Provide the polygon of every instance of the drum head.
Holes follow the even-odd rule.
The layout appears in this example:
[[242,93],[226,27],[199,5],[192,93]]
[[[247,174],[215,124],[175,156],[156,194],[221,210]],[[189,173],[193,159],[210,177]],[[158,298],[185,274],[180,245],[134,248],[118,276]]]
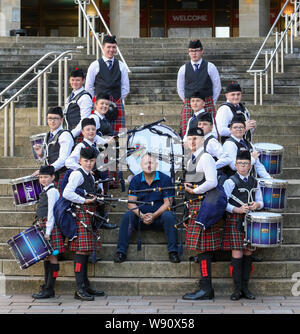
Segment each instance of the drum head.
[[127,149],[144,147],[145,149],[136,154],[134,153],[129,156],[126,160],[129,169],[132,174],[136,175],[142,172],[140,164],[141,158],[145,152],[150,152],[158,161],[157,170],[169,176],[172,175],[170,171],[172,158],[172,147],[173,145],[174,167],[174,172],[178,171],[182,169],[183,149],[180,136],[169,127],[162,125],[156,125],[151,128],[138,131],[128,137],[127,145]]
[[266,212],[252,212],[247,215],[251,217],[251,220],[263,220],[274,219],[278,219],[282,218],[282,215],[278,213]]
[[266,143],[257,143],[253,146],[259,151],[271,151],[269,152],[276,151],[283,151],[283,146],[282,146],[278,144]]
[[278,187],[286,187],[289,181],[281,179],[265,178],[260,178],[258,179],[257,179],[261,186],[265,185],[266,186],[273,187],[271,186]]

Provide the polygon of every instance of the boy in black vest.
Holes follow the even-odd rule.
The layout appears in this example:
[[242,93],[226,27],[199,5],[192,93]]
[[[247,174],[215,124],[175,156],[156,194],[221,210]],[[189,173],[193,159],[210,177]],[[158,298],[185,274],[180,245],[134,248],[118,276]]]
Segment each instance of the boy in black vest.
[[246,132],[245,139],[252,140],[252,134],[256,127],[256,120],[250,120],[250,113],[241,101],[242,99],[242,90],[239,84],[233,82],[227,86],[225,92],[226,102],[222,104],[219,108],[217,112],[216,119],[216,125],[223,144],[228,137],[230,137],[229,125],[231,121],[235,116],[239,115],[243,117],[246,125]]
[[82,140],[81,129],[80,121],[85,118],[89,117],[91,113],[93,106],[92,98],[90,94],[84,89],[85,77],[84,73],[81,69],[75,68],[77,69],[71,71],[69,81],[72,91],[66,102],[66,107],[64,111],[64,119],[66,124],[66,128],[72,132],[76,144]]
[[[252,261],[251,256],[254,247],[244,244],[245,233],[242,224],[248,212],[262,209],[264,205],[261,190],[259,185],[255,178],[249,175],[251,164],[251,156],[248,150],[237,152],[236,163],[237,172],[224,182],[223,187],[228,199],[227,212],[227,216],[224,229],[223,250],[231,250],[232,254],[231,262],[232,264],[232,273],[235,289],[231,296],[231,300],[238,300],[242,297],[249,299],[255,299],[255,296],[249,291],[248,286],[251,270],[251,265]],[[247,189],[247,191],[241,191],[241,189]]]
[[184,103],[181,113],[180,134],[182,138],[186,132],[187,121],[191,116],[192,112],[190,102],[191,95],[196,91],[200,92],[205,98],[205,111],[212,113],[213,119],[215,119],[215,104],[219,96],[221,89],[221,83],[218,71],[215,65],[202,59],[203,53],[203,48],[200,40],[192,40],[189,44],[188,52],[190,59],[190,61],[181,67],[178,72],[177,81],[177,88],[178,94]]
[[[95,231],[93,225],[93,216],[87,212],[96,212],[96,195],[95,180],[92,174],[98,153],[92,148],[82,148],[80,152],[80,157],[79,162],[81,166],[78,170],[72,172],[69,177],[68,182],[63,193],[63,197],[79,206],[74,209],[76,216],[77,238],[69,242],[69,250],[75,252],[74,259],[74,269],[77,288],[74,298],[89,301],[94,300],[94,296],[104,296],[104,291],[97,291],[91,288],[88,278],[88,259],[93,250],[99,249],[100,244],[95,235]],[[84,190],[86,194],[86,198],[81,196],[76,193],[76,189],[79,187]]]
[[94,113],[89,117],[94,119],[96,124],[97,135],[102,136],[111,136],[113,133],[113,129],[110,122],[106,119],[106,115],[109,109],[110,102],[109,99],[109,95],[107,94],[100,94],[96,96],[96,98],[94,106],[95,107],[94,112]]
[[125,64],[121,61],[115,58],[115,55],[117,51],[117,44],[116,37],[114,36],[105,35],[103,39],[103,56],[91,64],[88,69],[85,88],[93,97],[102,94],[108,94],[110,100],[114,102],[117,106],[119,111],[117,119],[112,122],[112,128],[114,132],[118,133],[121,128],[125,128],[125,113],[123,101],[128,94],[130,89],[128,71]]
[[[53,183],[55,176],[54,166],[41,166],[39,172],[39,181],[43,187],[43,191],[39,196],[39,201],[37,207],[36,215],[37,223],[41,228],[44,234],[45,239],[49,241],[53,249],[58,251],[60,253],[64,253],[64,239],[62,234],[54,221],[53,209],[56,202],[59,198],[59,193]],[[41,287],[40,292],[32,295],[33,298],[38,299],[43,299],[50,298],[55,296],[54,287],[57,276],[58,278],[59,266],[57,256],[51,255],[44,260],[44,275],[45,283]]]
[[[60,183],[64,176],[66,170],[65,163],[66,160],[69,156],[74,146],[74,141],[73,136],[69,130],[64,130],[62,125],[63,121],[63,112],[61,107],[51,107],[47,113],[47,120],[50,130],[47,134],[45,138],[44,142],[46,153],[46,157],[45,164],[54,166],[55,172],[55,185],[60,193]],[[33,173],[34,177],[39,175],[39,169]]]

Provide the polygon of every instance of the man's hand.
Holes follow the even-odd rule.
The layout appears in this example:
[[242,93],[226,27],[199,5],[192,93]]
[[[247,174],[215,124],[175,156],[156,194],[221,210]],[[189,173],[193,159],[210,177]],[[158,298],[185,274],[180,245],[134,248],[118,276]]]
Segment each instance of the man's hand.
[[249,208],[248,204],[243,204],[242,206],[238,208],[236,206],[234,209],[234,213],[245,214],[243,213],[248,213],[249,209]]
[[260,204],[257,202],[251,202],[249,205],[249,209],[253,211],[257,210],[258,208],[259,210]]
[[194,194],[193,190],[194,189],[190,187],[194,186],[190,183],[184,183],[185,191],[189,193],[190,194]]
[[149,225],[154,221],[154,217],[153,213],[147,213],[142,215],[142,219],[144,224]]

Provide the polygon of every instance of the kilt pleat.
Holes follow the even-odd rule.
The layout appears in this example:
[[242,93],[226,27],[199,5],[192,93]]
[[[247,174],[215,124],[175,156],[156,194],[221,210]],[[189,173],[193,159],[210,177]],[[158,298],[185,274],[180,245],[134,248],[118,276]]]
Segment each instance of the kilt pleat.
[[187,250],[192,250],[196,251],[201,252],[213,251],[221,249],[222,242],[221,239],[221,235],[220,230],[217,224],[213,225],[209,228],[204,231],[199,225],[195,223],[195,221],[197,214],[200,209],[201,205],[201,201],[199,200],[197,201],[193,201],[189,206],[189,214],[191,217],[189,221],[187,226],[186,235],[185,246]]
[[[94,250],[100,250],[101,246],[100,241],[96,240],[96,238],[93,234],[89,229],[93,229],[94,232],[94,233],[98,233],[93,228],[92,221],[93,217],[85,211],[87,210],[95,212],[96,208],[96,204],[83,204],[80,209],[75,207],[76,220],[77,236],[78,237],[69,242],[69,251],[78,251],[91,252]],[[80,221],[87,225],[87,228],[83,226]]]
[[113,101],[116,105],[118,109],[118,118],[115,120],[110,122],[113,132],[119,133],[120,129],[125,128],[126,125],[125,120],[125,112],[124,105],[122,102],[121,98],[117,100],[116,100],[112,97],[110,97],[111,101]]
[[[61,232],[58,226],[54,222],[54,226],[51,232],[50,239],[50,241],[49,241],[53,249],[54,250],[58,250],[60,254],[65,252],[64,239],[64,237]],[[38,221],[38,225],[39,225],[44,234],[46,234],[46,225],[47,219],[45,218],[42,220]]]

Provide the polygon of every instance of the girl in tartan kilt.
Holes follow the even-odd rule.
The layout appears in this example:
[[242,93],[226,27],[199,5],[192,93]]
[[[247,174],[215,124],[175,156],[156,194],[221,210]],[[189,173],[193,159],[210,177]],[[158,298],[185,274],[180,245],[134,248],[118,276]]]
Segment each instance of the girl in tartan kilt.
[[[69,156],[74,146],[74,139],[72,133],[68,130],[64,130],[62,125],[63,123],[63,112],[61,107],[51,107],[47,112],[47,120],[50,130],[47,134],[44,141],[46,153],[45,165],[52,165],[55,169],[55,178],[54,183],[58,190],[61,195],[60,184],[63,178],[66,171],[65,162]],[[39,169],[33,173],[33,176],[39,176]]]
[[[251,155],[249,151],[238,151],[235,165],[238,172],[225,181],[223,187],[228,199],[228,203],[226,208],[227,216],[224,229],[223,246],[223,250],[231,250],[232,254],[231,260],[232,268],[231,266],[232,275],[235,287],[233,294],[231,296],[231,300],[238,300],[242,297],[249,299],[255,299],[255,296],[248,290],[248,284],[250,277],[252,260],[251,256],[253,249],[250,245],[245,244],[244,240],[245,236],[243,222],[247,213],[251,211],[262,209],[264,204],[260,187],[257,181],[254,177],[248,175],[251,168]],[[255,191],[252,189],[257,189],[254,196],[251,194]],[[246,191],[241,191],[241,189],[246,189]]]
[[[59,192],[55,187],[53,182],[55,177],[55,171],[53,166],[41,166],[39,172],[39,180],[42,186],[44,187],[42,192],[39,197],[36,214],[37,223],[40,227],[44,234],[45,239],[49,241],[53,249],[60,253],[64,253],[64,238],[61,232],[55,222],[53,212],[54,205],[59,198]],[[44,276],[45,282],[41,287],[40,292],[32,295],[33,298],[38,299],[42,299],[54,297],[55,295],[54,287],[57,276],[58,278],[59,266],[57,256],[49,255],[44,261]]]
[[208,62],[202,58],[203,54],[203,48],[200,40],[192,40],[189,44],[188,52],[190,59],[190,61],[181,67],[178,72],[177,81],[177,88],[178,94],[184,103],[181,113],[180,132],[182,138],[185,134],[188,121],[192,114],[190,100],[192,93],[197,91],[206,97],[205,100],[205,111],[211,113],[214,120],[216,115],[215,104],[221,91],[221,83],[218,71],[215,65],[210,62]]
[[[104,296],[104,291],[97,291],[91,288],[88,278],[88,259],[90,254],[95,250],[99,249],[100,245],[96,235],[96,231],[93,227],[93,216],[86,211],[88,210],[95,214],[96,208],[96,195],[95,180],[92,173],[98,153],[93,147],[81,148],[79,162],[81,167],[70,174],[68,181],[63,193],[64,198],[76,204],[75,212],[76,216],[77,237],[68,243],[71,251],[75,252],[74,259],[74,269],[77,289],[73,298],[89,301],[94,300],[94,296]],[[80,187],[89,196],[91,197],[87,198],[81,196],[76,193],[76,189]]]
[[221,235],[218,226],[214,225],[204,230],[195,221],[199,210],[200,210],[202,198],[199,198],[199,195],[204,194],[217,186],[217,174],[215,161],[210,154],[204,152],[204,131],[200,128],[193,128],[189,130],[187,137],[187,147],[192,151],[191,159],[187,162],[186,173],[186,178],[185,189],[187,193],[187,199],[193,200],[189,206],[189,211],[190,219],[187,226],[186,233],[186,242],[185,240],[186,249],[194,251],[198,254],[198,258],[200,265],[200,289],[194,292],[185,294],[182,299],[191,300],[199,300],[212,299],[214,296],[214,291],[212,287],[211,276],[211,268],[212,256],[211,252],[221,249]]

